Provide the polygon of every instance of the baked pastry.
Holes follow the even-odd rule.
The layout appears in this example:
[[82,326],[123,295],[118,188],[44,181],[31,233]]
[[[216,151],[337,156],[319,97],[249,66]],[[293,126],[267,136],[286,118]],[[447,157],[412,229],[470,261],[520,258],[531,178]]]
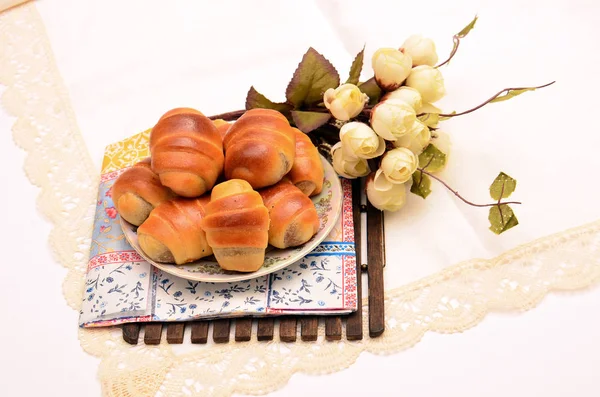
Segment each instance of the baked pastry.
[[306,196],[299,188],[295,186],[286,178],[275,185],[261,190],[260,194],[269,212],[270,222],[269,233],[269,243],[273,246],[279,248],[284,248],[296,246],[306,243],[314,235],[318,232],[320,224],[319,218],[315,207],[311,199]]
[[139,244],[144,253],[154,261],[162,263],[175,263],[181,265],[211,255],[213,251],[207,242],[205,233],[201,227],[201,221],[205,214],[205,209],[210,199],[209,195],[192,199],[186,198],[178,198],[162,203],[153,210],[148,218],[137,230]]
[[294,185],[299,188],[302,192],[308,196],[312,196],[320,193],[323,185],[324,173],[323,165],[318,151],[310,139],[306,134],[295,128],[294,129],[296,140],[296,152],[293,166],[287,176]]
[[148,217],[150,213],[156,206],[169,199],[173,196],[172,192],[161,184],[158,176],[152,171],[149,157],[136,164],[122,173],[114,183],[112,189],[112,199],[116,209],[120,216],[128,222],[136,226],[141,225]]
[[287,119],[279,112],[269,109],[251,109],[244,113],[229,129],[223,141],[225,152],[225,178],[230,179],[242,179],[248,181],[254,189],[265,187],[277,183],[292,167],[295,155],[295,134]]
[[265,251],[268,244],[269,214],[259,194],[253,190],[248,182],[238,179],[231,179],[214,187],[211,194],[211,200],[206,209],[206,215],[202,222],[208,241],[221,268],[227,270],[243,272],[250,272],[258,270],[264,262]]
[[220,134],[222,139],[224,138],[232,124],[222,119],[216,119],[218,120],[213,120],[213,123],[217,128]]
[[159,177],[162,184],[168,187],[180,196],[189,197],[196,197],[200,196],[212,188],[222,170],[224,160],[222,140],[217,128],[212,122],[199,111],[188,108],[178,108],[165,113],[151,131],[150,138],[150,149],[152,160],[152,168]]

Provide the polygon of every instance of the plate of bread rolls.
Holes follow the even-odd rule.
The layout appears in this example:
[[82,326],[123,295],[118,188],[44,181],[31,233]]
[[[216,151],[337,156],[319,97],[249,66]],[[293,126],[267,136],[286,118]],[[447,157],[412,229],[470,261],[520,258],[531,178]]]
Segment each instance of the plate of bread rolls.
[[149,142],[150,156],[122,172],[113,185],[112,196],[126,240],[144,259],[163,271],[189,280],[209,282],[230,282],[259,277],[281,269],[301,259],[317,247],[332,231],[342,210],[342,187],[338,176],[331,165],[320,155],[308,136],[290,125],[285,116],[275,110],[265,109],[250,109],[235,122],[212,121],[194,108],[177,108],[166,112],[152,129]]

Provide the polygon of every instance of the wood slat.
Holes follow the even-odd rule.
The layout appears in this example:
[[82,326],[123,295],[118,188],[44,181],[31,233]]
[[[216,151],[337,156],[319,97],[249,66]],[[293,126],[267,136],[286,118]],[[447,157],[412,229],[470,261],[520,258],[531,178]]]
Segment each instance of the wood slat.
[[179,344],[183,343],[185,328],[185,323],[169,323],[167,326],[167,342],[170,344]]
[[333,317],[327,317],[325,320],[325,330],[326,340],[331,341],[341,340],[342,334],[342,322],[341,317],[337,316]]
[[354,236],[355,243],[356,263],[357,291],[357,310],[349,315],[347,316],[346,327],[346,338],[349,340],[360,340],[363,338],[362,309],[362,289],[361,276],[362,272],[361,265],[361,240],[362,236],[361,229],[361,215],[360,211],[361,201],[361,192],[362,192],[360,179],[354,179],[352,183],[353,206]]
[[235,341],[238,342],[246,341],[250,341],[252,333],[252,318],[240,318],[235,320]]
[[144,343],[147,345],[156,345],[160,344],[162,333],[163,323],[147,323],[144,328]]
[[280,339],[283,342],[295,342],[297,337],[297,333],[296,329],[297,325],[297,319],[294,317],[285,317],[280,320],[280,325],[279,329]]
[[301,318],[301,341],[316,341],[318,336],[318,323],[319,319],[315,316],[310,316]]
[[369,335],[372,337],[380,336],[384,331],[385,327],[384,306],[384,286],[383,271],[385,260],[384,252],[383,217],[383,212],[375,208],[369,203],[367,209],[367,232],[368,240],[367,244],[368,274],[369,308]]
[[274,335],[274,318],[262,318],[258,320],[257,333],[257,341],[265,341],[272,340]]
[[208,342],[209,322],[207,321],[196,321],[191,323],[191,343],[196,344],[204,344]]
[[123,325],[122,329],[123,337],[124,341],[128,343],[133,345],[137,345],[139,338],[140,331],[141,325],[138,323],[129,323]]
[[230,336],[230,319],[222,319],[218,320],[213,320],[213,341],[216,343],[225,343],[229,342]]

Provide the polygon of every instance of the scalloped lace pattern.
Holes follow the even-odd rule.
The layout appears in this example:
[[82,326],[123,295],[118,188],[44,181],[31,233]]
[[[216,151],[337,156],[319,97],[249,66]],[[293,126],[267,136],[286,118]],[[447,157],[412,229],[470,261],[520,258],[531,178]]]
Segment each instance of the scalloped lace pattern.
[[[534,241],[489,260],[473,260],[462,263],[414,283],[386,292],[386,331],[382,337],[354,342],[325,342],[323,326],[319,331],[319,340],[315,343],[248,342],[242,346],[235,344],[173,347],[165,343],[154,347],[141,345],[133,347],[124,343],[119,329],[81,329],[78,335],[85,351],[101,358],[99,377],[104,394],[111,396],[229,396],[234,393],[263,394],[282,387],[295,372],[317,374],[336,372],[351,365],[363,351],[382,354],[394,353],[415,345],[427,331],[446,333],[460,332],[477,325],[489,311],[510,310],[526,310],[534,307],[549,291],[583,289],[600,281],[600,220],[593,223]],[[28,153],[24,168],[30,181],[41,188],[37,208],[54,224],[49,239],[57,261],[69,269],[63,287],[66,302],[74,309],[79,309],[89,246],[95,198],[99,175],[92,162],[77,126],[67,93],[60,78],[42,22],[33,4],[29,3],[0,14],[0,82],[7,87],[1,99],[5,109],[17,119],[13,128],[15,142]]]

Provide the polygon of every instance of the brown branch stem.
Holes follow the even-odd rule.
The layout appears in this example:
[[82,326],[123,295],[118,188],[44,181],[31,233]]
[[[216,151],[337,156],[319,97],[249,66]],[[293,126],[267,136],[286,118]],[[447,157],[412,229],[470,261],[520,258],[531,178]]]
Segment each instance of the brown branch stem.
[[427,175],[436,180],[442,184],[456,196],[465,203],[472,206],[477,207],[489,207],[498,206],[502,204],[523,204],[520,202],[513,201],[507,202],[501,202],[499,201],[494,203],[486,204],[477,204],[470,201],[466,199],[462,196],[457,191],[452,188],[444,181],[440,178],[422,168],[416,168],[421,172]]
[[243,110],[238,110],[219,114],[207,117],[212,120],[221,119],[222,119],[226,121],[230,121],[235,120],[243,115],[246,111],[245,109],[241,109]]

